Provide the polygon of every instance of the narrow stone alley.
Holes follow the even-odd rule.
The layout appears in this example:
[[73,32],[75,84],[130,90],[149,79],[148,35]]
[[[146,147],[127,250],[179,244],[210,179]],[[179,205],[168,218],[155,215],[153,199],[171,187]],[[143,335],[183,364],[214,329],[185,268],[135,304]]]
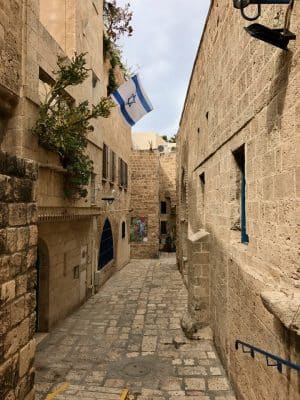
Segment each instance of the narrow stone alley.
[[180,326],[180,319],[187,303],[187,294],[173,257],[164,257],[159,260],[134,260],[110,279],[99,293],[63,322],[39,344],[36,359],[36,383],[37,399],[45,399],[48,395],[55,394],[55,399],[118,400],[123,389],[129,388],[130,399],[146,400],[159,399],[180,400],[184,398],[191,400],[235,400],[222,367],[214,349],[212,341],[208,339],[190,341],[185,337]]

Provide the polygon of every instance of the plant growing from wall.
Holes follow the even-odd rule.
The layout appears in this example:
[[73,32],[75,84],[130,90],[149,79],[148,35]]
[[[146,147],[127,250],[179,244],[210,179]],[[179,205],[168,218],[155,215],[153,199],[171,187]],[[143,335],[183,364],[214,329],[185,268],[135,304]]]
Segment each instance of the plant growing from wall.
[[129,10],[130,5],[129,3],[125,4],[123,8],[116,5],[116,0],[105,0],[104,3],[103,13],[104,23],[108,37],[115,43],[119,40],[121,36],[125,35],[132,36],[133,29],[130,23],[132,18],[133,12]]
[[118,88],[118,83],[116,77],[116,68],[119,67],[123,73],[125,78],[129,78],[130,73],[122,61],[122,52],[117,43],[121,36],[125,35],[132,36],[133,29],[130,24],[133,14],[129,9],[129,3],[125,4],[123,8],[116,5],[116,0],[105,0],[103,12],[104,22],[106,32],[103,38],[103,43],[104,57],[110,60],[110,67],[108,77],[108,84],[107,88],[108,90],[108,95]]
[[76,55],[69,61],[65,58],[58,58],[58,70],[54,73],[56,77],[44,101],[41,105],[39,112],[39,116],[32,131],[38,138],[40,145],[58,155],[63,166],[66,170],[64,184],[65,195],[70,199],[86,197],[87,193],[85,186],[88,185],[90,176],[93,170],[93,165],[92,161],[86,153],[87,143],[87,134],[94,129],[90,122],[91,119],[101,117],[107,118],[110,114],[111,107],[114,105],[111,99],[103,97],[98,104],[94,105],[90,108],[88,101],[84,101],[75,106],[72,98],[66,94],[66,88],[79,85],[88,77],[89,69],[86,68],[85,54]]

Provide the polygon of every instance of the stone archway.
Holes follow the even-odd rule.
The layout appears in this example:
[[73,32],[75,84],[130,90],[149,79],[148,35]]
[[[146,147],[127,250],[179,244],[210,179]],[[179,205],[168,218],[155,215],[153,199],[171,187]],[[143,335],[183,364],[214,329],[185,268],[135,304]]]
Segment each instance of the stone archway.
[[37,274],[36,299],[36,332],[47,332],[49,328],[49,254],[48,247],[45,241],[39,238],[38,240],[37,253],[37,260],[36,264]]

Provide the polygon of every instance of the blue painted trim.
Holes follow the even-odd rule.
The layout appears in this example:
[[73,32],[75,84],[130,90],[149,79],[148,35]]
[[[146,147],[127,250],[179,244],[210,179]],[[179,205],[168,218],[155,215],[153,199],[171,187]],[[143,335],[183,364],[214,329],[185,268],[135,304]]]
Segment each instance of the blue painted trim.
[[129,125],[133,126],[135,123],[127,112],[125,103],[123,99],[117,90],[113,92],[112,95],[118,103],[120,105],[120,109],[125,119]]
[[[235,345],[235,349],[238,350],[240,344],[242,348],[244,353],[250,353],[253,359],[255,355],[255,352],[264,355],[266,358],[268,367],[269,366],[273,366],[277,367],[278,370],[281,374],[282,370],[282,365],[284,365],[288,367],[296,370],[300,373],[300,365],[296,364],[293,363],[287,360],[285,360],[279,357],[265,351],[259,348],[239,340],[236,340]],[[277,362],[275,364],[271,364],[269,361],[269,358]],[[243,349],[246,347],[250,349],[250,351],[247,351]]]
[[151,112],[152,110],[151,106],[149,105],[142,92],[140,86],[137,75],[136,75],[132,77],[132,79],[135,85],[137,94],[140,101],[144,108],[146,112]]

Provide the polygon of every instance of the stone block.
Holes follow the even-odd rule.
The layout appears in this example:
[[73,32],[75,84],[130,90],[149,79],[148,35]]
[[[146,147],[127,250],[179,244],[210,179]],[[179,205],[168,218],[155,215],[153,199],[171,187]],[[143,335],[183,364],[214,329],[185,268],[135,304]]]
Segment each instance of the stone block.
[[9,177],[4,175],[0,175],[0,201],[3,202],[10,202],[14,201],[14,196],[12,183],[12,179]]
[[31,203],[27,205],[27,223],[30,224],[36,224],[38,219],[37,210],[37,205],[35,203]]
[[25,225],[27,222],[27,209],[26,204],[22,203],[17,203],[13,204],[9,204],[8,207],[8,217],[9,225],[12,226],[18,226]]
[[19,365],[19,377],[23,377],[31,367],[33,364],[34,357],[35,353],[36,345],[35,339],[33,339],[28,343],[20,350]]
[[1,288],[1,293],[0,297],[1,301],[6,302],[12,301],[15,297],[16,293],[16,284],[15,280],[11,280],[11,281],[5,283],[1,285],[0,290]]
[[[0,337],[4,337],[2,336],[9,330],[11,323],[11,318],[10,320],[11,315],[10,310],[10,306],[8,305],[4,306],[3,304],[0,309]],[[1,356],[0,358],[1,360]]]
[[6,235],[5,252],[12,254],[11,253],[16,253],[18,246],[18,228],[8,228],[10,229],[6,229]]
[[28,275],[25,273],[21,275],[19,275],[15,278],[16,286],[16,295],[19,296],[24,295],[27,291],[27,287]]
[[19,252],[27,249],[29,244],[29,239],[30,231],[28,226],[24,226],[26,227],[19,227],[18,230],[17,250]]
[[22,296],[11,303],[11,319],[10,317],[11,322],[11,326],[14,326],[19,323],[24,319],[25,313],[25,300],[24,296]]
[[34,183],[32,180],[24,178],[14,178],[13,181],[13,186],[14,198],[15,202],[20,202],[29,203],[34,201],[35,192],[34,187]]
[[38,237],[38,229],[36,225],[31,225],[29,228],[29,246],[35,246],[37,245]]
[[29,339],[29,322],[30,322],[29,318],[26,318],[26,319],[14,328],[8,332],[8,333],[5,338],[4,343],[4,356],[6,359],[8,358],[17,352],[21,348],[26,345]]
[[0,203],[0,229],[3,228],[5,228],[8,224],[8,205],[5,203]]
[[6,245],[7,237],[7,233],[6,229],[0,229],[0,254],[5,254],[6,252]]
[[10,258],[11,257],[2,255],[1,257],[0,255],[0,284],[6,282],[4,281],[8,281],[10,278]]

